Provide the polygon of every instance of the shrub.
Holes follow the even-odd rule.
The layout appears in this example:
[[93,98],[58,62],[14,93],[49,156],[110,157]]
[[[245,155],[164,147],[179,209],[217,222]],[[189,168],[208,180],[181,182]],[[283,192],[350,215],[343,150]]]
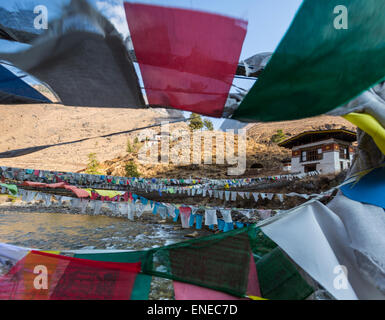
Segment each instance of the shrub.
[[282,129],[278,129],[276,134],[272,135],[271,140],[274,143],[278,143],[282,141],[286,138],[286,134],[283,133]]
[[138,171],[137,165],[132,161],[129,161],[125,166],[125,173],[126,177],[139,177],[140,175]]
[[133,144],[129,138],[127,141],[127,145],[126,149],[127,153],[134,153],[138,151],[140,146],[140,143],[138,137],[135,137]]
[[88,155],[88,160],[87,167],[85,171],[85,173],[90,174],[100,174],[98,171],[100,164],[97,160],[96,155],[96,153],[91,153],[89,154]]
[[189,120],[189,127],[191,131],[198,130],[202,129],[204,125],[204,124],[200,115],[195,113],[192,113]]
[[129,138],[127,141],[127,145],[126,149],[127,153],[131,153],[134,152],[134,148],[132,144],[131,145],[131,141]]
[[212,121],[208,119],[205,119],[203,122],[206,129],[210,131],[214,131],[212,130],[214,129]]

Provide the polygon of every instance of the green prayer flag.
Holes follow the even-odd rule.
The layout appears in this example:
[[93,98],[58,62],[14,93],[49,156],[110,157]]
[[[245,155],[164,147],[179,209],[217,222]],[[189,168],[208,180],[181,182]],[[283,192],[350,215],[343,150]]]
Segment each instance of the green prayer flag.
[[0,183],[0,186],[3,187],[7,188],[12,194],[12,195],[16,195],[18,191],[18,189],[16,185],[12,184],[6,184]]
[[255,233],[255,227],[251,226],[246,228],[238,229],[223,233],[207,236],[149,250],[149,254],[143,267],[143,272],[149,274],[159,277],[180,281],[228,293],[240,297],[244,297],[247,291],[250,262],[250,254],[251,250],[250,235]]
[[232,117],[242,121],[274,121],[298,119],[323,114],[337,107],[345,104],[372,86],[384,79],[385,73],[385,1],[379,0],[305,0],[296,15],[286,34],[259,78]]
[[274,300],[303,300],[312,294],[314,290],[301,276],[294,266],[285,256],[278,246],[269,253],[263,256],[263,258],[256,263],[261,294],[263,298]]

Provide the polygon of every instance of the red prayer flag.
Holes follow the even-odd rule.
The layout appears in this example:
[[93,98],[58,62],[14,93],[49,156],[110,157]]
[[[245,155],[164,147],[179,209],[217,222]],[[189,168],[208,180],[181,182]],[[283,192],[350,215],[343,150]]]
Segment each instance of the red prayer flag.
[[89,197],[89,193],[85,190],[75,187],[77,186],[68,185],[67,183],[63,182],[49,184],[43,183],[38,182],[24,181],[22,185],[23,186],[27,186],[39,188],[63,188],[72,192],[78,197],[81,198],[85,198]]
[[179,109],[216,117],[221,117],[224,108],[237,66],[244,39],[246,34],[247,21],[204,12],[182,9],[140,4],[125,3],[125,12],[137,60],[139,64],[149,104],[170,106]]

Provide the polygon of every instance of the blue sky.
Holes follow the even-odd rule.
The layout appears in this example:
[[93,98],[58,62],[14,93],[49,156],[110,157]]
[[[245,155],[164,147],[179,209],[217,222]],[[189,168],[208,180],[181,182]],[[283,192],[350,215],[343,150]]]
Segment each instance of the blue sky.
[[[134,1],[130,0],[129,2],[136,2],[185,8],[210,12],[221,14],[243,19],[248,21],[248,29],[241,53],[240,60],[245,59],[255,54],[262,52],[273,52],[286,32],[295,14],[303,0],[195,0],[146,0]],[[110,20],[123,35],[128,35],[128,29],[123,6],[123,0],[88,0]],[[32,8],[38,4],[43,4],[47,5],[50,20],[60,12],[59,8],[70,0],[7,0],[0,4],[0,6],[10,10],[17,8]],[[236,79],[233,83],[248,90],[252,85],[253,81]],[[211,119],[217,128],[223,120]]]

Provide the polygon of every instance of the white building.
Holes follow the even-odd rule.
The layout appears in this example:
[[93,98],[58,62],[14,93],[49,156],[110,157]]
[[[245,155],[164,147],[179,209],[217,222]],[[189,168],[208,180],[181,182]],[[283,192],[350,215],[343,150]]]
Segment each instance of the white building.
[[301,133],[280,143],[279,146],[292,149],[291,168],[291,173],[304,173],[312,171],[318,171],[322,174],[335,174],[350,167],[353,158],[354,150],[352,144],[356,139],[356,133],[345,129],[328,130],[310,131]]
[[282,164],[282,170],[286,172],[291,172],[291,160],[290,158],[286,158],[288,159],[284,159],[282,162],[281,160]]

